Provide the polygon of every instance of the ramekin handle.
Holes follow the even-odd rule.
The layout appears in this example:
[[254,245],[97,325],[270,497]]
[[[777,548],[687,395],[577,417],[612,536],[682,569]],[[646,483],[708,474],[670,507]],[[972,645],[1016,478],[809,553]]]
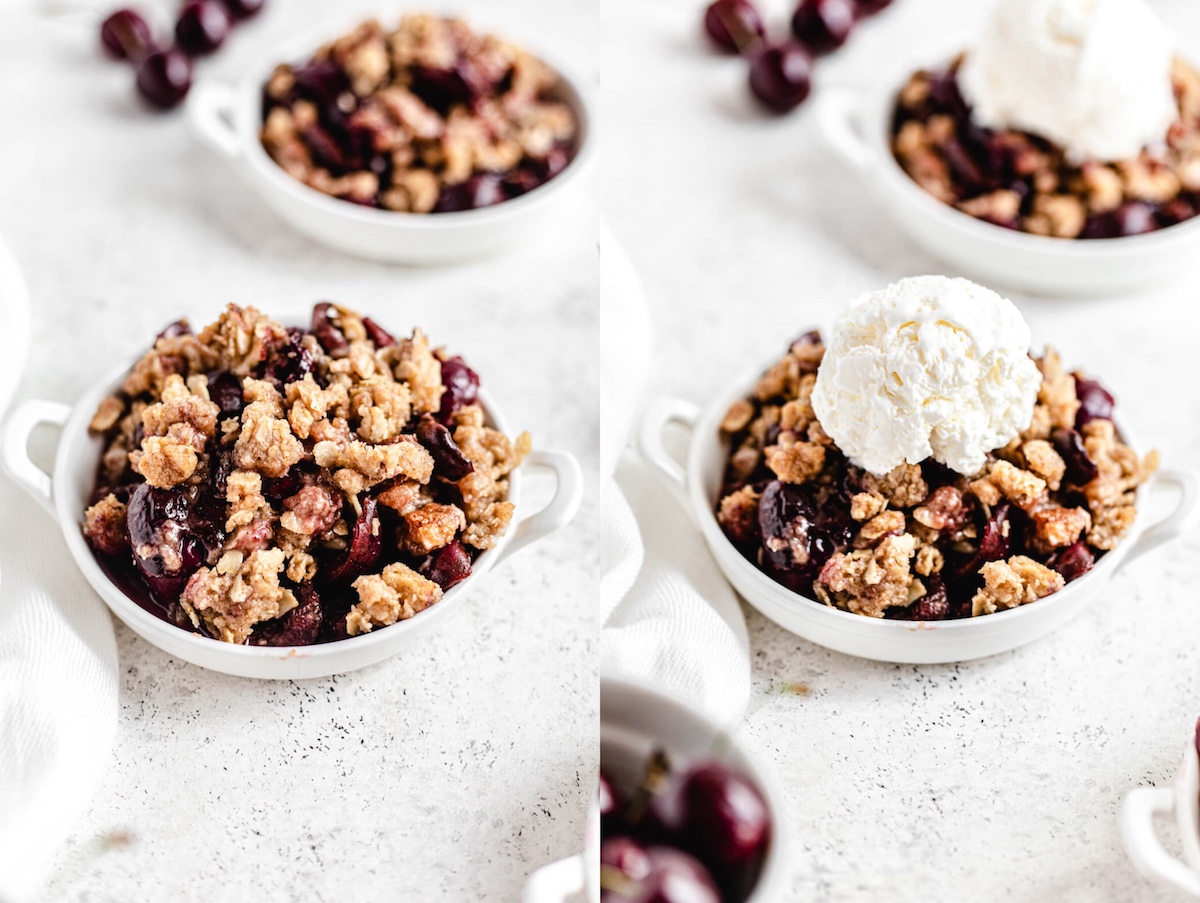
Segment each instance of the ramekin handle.
[[1153,820],[1156,815],[1172,813],[1175,805],[1175,791],[1170,788],[1145,787],[1132,790],[1125,798],[1121,815],[1121,833],[1127,853],[1140,872],[1148,877],[1157,877],[1194,896],[1200,896],[1200,878],[1187,865],[1170,855],[1161,845],[1155,832]]
[[527,881],[524,889],[523,903],[566,903],[573,896],[583,891],[585,882],[584,858],[581,853],[547,865],[532,874]]
[[28,400],[18,406],[9,418],[0,441],[0,452],[5,470],[11,478],[31,496],[55,519],[51,477],[33,462],[29,455],[28,447],[30,439],[35,430],[44,425],[63,427],[70,417],[72,409],[61,403],[42,400]]
[[1179,491],[1180,499],[1174,510],[1139,536],[1125,557],[1124,564],[1129,563],[1192,530],[1200,520],[1200,473],[1190,470],[1164,470],[1155,475],[1152,487],[1162,483],[1173,484]]
[[819,99],[816,113],[819,126],[827,143],[853,167],[861,171],[870,170],[873,161],[872,149],[861,133],[859,118],[863,108],[864,97],[861,93],[845,87],[824,89]]
[[681,399],[666,397],[653,401],[641,420],[638,431],[638,446],[642,455],[653,467],[660,479],[684,506],[688,508],[685,468],[667,450],[663,441],[664,429],[671,423],[679,424],[691,430],[699,419],[700,410],[697,405]]
[[557,482],[555,494],[544,508],[520,521],[497,562],[501,563],[522,549],[567,526],[577,514],[583,500],[583,477],[581,467],[574,456],[565,452],[536,450],[528,455],[524,467],[545,469],[553,472]]
[[193,130],[203,142],[222,156],[230,160],[236,159],[241,153],[241,143],[234,123],[236,91],[232,86],[218,82],[204,81],[193,86],[187,102],[187,116]]

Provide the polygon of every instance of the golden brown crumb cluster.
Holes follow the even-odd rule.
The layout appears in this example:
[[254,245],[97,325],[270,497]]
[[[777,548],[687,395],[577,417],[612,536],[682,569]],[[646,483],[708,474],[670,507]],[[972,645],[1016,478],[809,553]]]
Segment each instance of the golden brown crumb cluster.
[[462,360],[432,348],[419,330],[398,342],[370,320],[339,306],[320,304],[310,330],[287,329],[252,308],[231,307],[197,335],[184,323],[173,324],[131,370],[118,392],[101,402],[90,426],[105,439],[94,502],[84,515],[84,533],[111,568],[138,577],[153,603],[173,619],[225,642],[300,645],[360,633],[412,616],[440,600],[444,591],[469,575],[474,555],[493,546],[512,521],[507,478],[531,448],[527,433],[513,441],[489,426],[477,399],[478,378]]
[[1028,429],[1004,448],[995,449],[980,472],[964,477],[936,463],[904,464],[884,475],[869,474],[848,461],[824,432],[810,405],[812,388],[824,349],[818,334],[810,333],[794,343],[785,357],[765,372],[749,396],[732,404],[722,423],[722,434],[732,443],[716,517],[730,540],[771,577],[791,589],[858,615],[925,620],[977,616],[1032,602],[1058,590],[1087,571],[1128,532],[1136,515],[1136,489],[1157,469],[1157,452],[1142,458],[1122,442],[1111,420],[1113,400],[1096,382],[1066,371],[1053,348],[1037,361],[1044,378]]
[[1107,238],[1147,232],[1189,219],[1200,213],[1200,73],[1177,58],[1172,76],[1180,114],[1161,147],[1146,148],[1138,157],[1112,162],[1088,161],[1078,165],[1068,163],[1061,148],[1041,138],[1018,131],[988,131],[975,126],[957,88],[957,62],[944,72],[919,72],[912,76],[899,95],[891,149],[907,173],[928,193],[974,217],[1034,234],[1064,238]]
[[484,206],[514,197],[553,177],[566,165],[578,125],[570,106],[553,98],[560,79],[549,67],[522,49],[490,35],[478,35],[462,20],[415,14],[404,16],[393,31],[371,19],[319,50],[305,66],[279,65],[265,86],[266,106],[260,140],[271,157],[290,175],[322,193],[354,202],[399,212],[430,213]]

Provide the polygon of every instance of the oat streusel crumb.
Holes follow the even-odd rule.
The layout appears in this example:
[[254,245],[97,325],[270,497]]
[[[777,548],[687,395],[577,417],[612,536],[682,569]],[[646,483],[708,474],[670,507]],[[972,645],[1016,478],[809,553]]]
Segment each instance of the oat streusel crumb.
[[[177,624],[227,642],[263,645],[300,645],[334,640],[410,617],[441,600],[443,592],[469,576],[476,555],[495,546],[514,520],[508,480],[532,447],[528,433],[512,439],[492,428],[478,400],[478,376],[461,360],[433,347],[420,329],[400,340],[348,308],[323,302],[314,309],[311,329],[287,328],[252,308],[230,307],[197,335],[184,320],[170,325],[131,370],[118,391],[100,403],[90,426],[104,440],[93,504],[85,510],[83,530],[102,564],[149,608]],[[358,76],[369,78],[379,57],[358,57]]]

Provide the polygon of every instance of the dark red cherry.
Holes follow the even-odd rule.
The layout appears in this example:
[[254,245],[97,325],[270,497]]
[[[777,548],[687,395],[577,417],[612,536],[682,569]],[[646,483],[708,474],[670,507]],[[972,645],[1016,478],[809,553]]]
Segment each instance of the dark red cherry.
[[219,0],[193,0],[183,7],[176,24],[175,33],[178,44],[184,51],[193,56],[199,56],[211,53],[220,47],[231,32],[232,24],[229,12]]
[[479,173],[461,183],[443,188],[433,212],[439,213],[464,211],[493,206],[507,199],[502,178],[494,173]]
[[173,48],[152,52],[139,64],[136,81],[138,90],[147,101],[158,108],[167,109],[174,107],[184,99],[191,87],[192,65],[189,57],[182,51]]
[[420,443],[432,456],[436,475],[452,482],[457,482],[475,471],[474,465],[463,453],[455,441],[449,429],[426,414],[418,423],[416,429],[416,437]]
[[636,882],[644,880],[650,873],[651,865],[647,850],[633,838],[626,836],[615,836],[604,840],[600,853],[600,861],[602,865],[620,871],[626,878]]
[[1112,420],[1115,404],[1113,396],[1097,381],[1085,379],[1076,375],[1075,380],[1076,394],[1081,404],[1076,419],[1076,429],[1080,429],[1089,422],[1096,419]]
[[439,421],[448,425],[452,414],[464,407],[475,404],[478,399],[480,380],[478,374],[469,367],[461,356],[456,356],[442,362],[441,367],[441,376],[444,389],[439,410],[436,416]]
[[395,345],[396,341],[394,337],[370,318],[362,318],[363,325],[374,345],[379,349]]
[[891,5],[892,0],[855,0],[859,18],[876,14]]
[[472,571],[472,559],[465,546],[456,539],[426,557],[418,569],[421,574],[439,585],[443,591],[448,590],[470,576]]
[[330,579],[341,581],[350,579],[368,571],[378,561],[381,551],[381,532],[376,524],[377,516],[377,501],[369,496],[361,504],[362,512],[358,517],[351,532],[350,545],[341,557],[326,573]]
[[333,317],[336,313],[335,306],[328,302],[320,302],[314,306],[312,317],[311,331],[319,343],[330,356],[337,357],[343,357],[349,351],[349,344],[341,330],[333,323]]
[[131,9],[122,9],[115,12],[103,21],[100,32],[102,44],[107,54],[114,59],[137,61],[145,58],[153,49],[153,37],[150,27],[139,13]]
[[796,38],[815,55],[827,54],[839,48],[848,40],[856,21],[856,8],[853,0],[803,0],[792,17],[791,28]]
[[1068,583],[1089,572],[1095,564],[1095,557],[1084,541],[1080,540],[1071,545],[1056,551],[1047,562],[1048,566],[1059,572]]
[[299,604],[281,617],[267,623],[256,629],[249,641],[249,645],[266,646],[297,646],[310,645],[316,642],[322,625],[323,615],[319,595],[309,582],[305,582],[300,585],[298,592]]
[[946,587],[940,576],[932,575],[921,580],[926,586],[926,594],[911,605],[897,612],[895,616],[898,620],[929,621],[946,619],[950,613],[949,601]]
[[706,9],[704,21],[705,30],[714,43],[723,50],[732,53],[745,53],[758,46],[764,38],[765,30],[762,19],[756,7],[748,0],[715,0]]
[[220,0],[234,19],[241,20],[253,17],[259,13],[265,4],[265,0]]
[[1064,477],[1068,483],[1078,486],[1083,486],[1097,477],[1099,472],[1097,467],[1088,454],[1081,434],[1077,430],[1060,428],[1053,431],[1051,437],[1052,444],[1066,465]]
[[777,113],[788,112],[803,102],[809,95],[811,88],[812,58],[807,50],[797,42],[790,41],[764,49],[752,60],[750,71],[750,87],[756,97],[769,109]]
[[748,779],[719,762],[703,762],[671,777],[669,785],[651,801],[651,820],[665,833],[664,837],[704,862],[728,895],[736,897],[748,891],[753,884],[771,836],[770,813],[761,794]]
[[[605,903],[721,903],[722,898],[712,877],[701,863],[680,850],[668,847],[651,847],[643,852],[625,837],[607,843],[609,862],[604,861],[604,853],[602,848],[602,863],[621,873],[609,882],[601,871],[602,899]],[[632,871],[628,872],[613,865],[612,861],[620,862]],[[644,872],[640,879],[634,876]]]

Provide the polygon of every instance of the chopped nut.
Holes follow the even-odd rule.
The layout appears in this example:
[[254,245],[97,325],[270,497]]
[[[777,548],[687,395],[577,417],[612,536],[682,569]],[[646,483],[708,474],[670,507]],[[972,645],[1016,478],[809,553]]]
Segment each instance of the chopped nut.
[[422,556],[448,545],[467,525],[466,518],[462,510],[453,505],[431,503],[414,509],[403,517],[405,528],[403,541],[406,550],[415,556]]

